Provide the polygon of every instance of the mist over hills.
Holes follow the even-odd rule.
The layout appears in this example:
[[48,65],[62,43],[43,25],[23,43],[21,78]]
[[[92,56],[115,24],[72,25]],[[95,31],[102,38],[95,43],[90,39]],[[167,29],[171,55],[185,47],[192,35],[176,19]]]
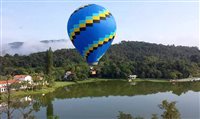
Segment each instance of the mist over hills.
[[6,54],[14,55],[15,54],[24,55],[28,55],[32,53],[40,52],[45,51],[50,47],[51,47],[53,51],[58,50],[56,49],[73,48],[73,46],[70,40],[64,39],[59,39],[57,40],[47,40],[35,41],[19,42],[14,42],[6,44],[3,44],[1,49],[0,47],[0,52],[2,49],[2,55],[4,56]]
[[25,42],[11,42],[13,43],[8,43],[9,46],[14,49],[20,48],[24,43]]
[[42,43],[53,43],[64,42],[68,41],[65,39],[61,39],[57,40],[45,40],[39,41]]
[[[66,39],[59,39],[55,40],[47,40],[35,41],[17,42],[12,42],[7,44],[3,44],[2,48],[0,48],[0,52],[2,49],[2,54],[3,56],[6,54],[12,55],[16,54],[21,55],[28,55],[33,53],[42,52],[48,50],[50,46],[51,47],[53,51],[59,50],[62,49],[69,49],[74,48],[74,47],[70,40]],[[111,49],[115,49],[117,46],[117,48],[119,51],[116,52],[121,55],[122,55],[126,54],[130,52],[130,50],[139,51],[145,51],[144,54],[149,53],[151,54],[152,52],[156,53],[157,52],[161,52],[157,49],[160,49],[160,47],[164,48],[166,50],[162,50],[164,55],[165,53],[166,55],[171,53],[174,54],[170,50],[171,48],[175,49],[172,51],[175,52],[174,50],[176,50],[177,54],[179,52],[184,53],[184,51],[186,51],[185,53],[188,53],[188,51],[194,50],[198,52],[199,51],[197,47],[178,46],[170,45],[166,45],[151,43],[135,41],[122,41],[122,42],[115,44],[112,47],[111,45]],[[121,45],[126,42],[127,45]],[[120,50],[119,50],[122,46],[124,48]],[[136,53],[135,55],[141,55],[137,53]],[[112,52],[112,50],[107,51],[110,52]],[[129,49],[126,48],[129,48],[131,47],[133,48]],[[149,48],[148,48],[148,46],[152,46]],[[146,50],[147,48],[149,49],[147,50]],[[125,49],[127,49],[127,50],[123,50]],[[119,53],[122,52],[124,53]],[[153,46],[153,50],[152,48]],[[180,55],[179,53],[178,55]],[[119,46],[121,47],[118,47]],[[144,50],[141,50],[142,49]]]

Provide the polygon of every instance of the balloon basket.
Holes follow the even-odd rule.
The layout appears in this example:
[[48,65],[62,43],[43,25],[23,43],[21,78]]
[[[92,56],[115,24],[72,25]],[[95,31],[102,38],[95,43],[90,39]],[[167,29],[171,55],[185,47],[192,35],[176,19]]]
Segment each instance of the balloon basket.
[[95,68],[92,66],[90,66],[90,77],[96,77],[97,76],[97,72]]

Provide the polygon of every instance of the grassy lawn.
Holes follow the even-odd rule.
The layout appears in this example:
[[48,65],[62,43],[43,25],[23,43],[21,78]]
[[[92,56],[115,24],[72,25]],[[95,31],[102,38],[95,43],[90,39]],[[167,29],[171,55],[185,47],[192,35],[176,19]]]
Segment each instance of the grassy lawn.
[[42,89],[38,90],[27,90],[29,91],[24,90],[16,91],[11,94],[14,96],[14,97],[26,95],[39,94],[44,94],[52,92],[56,90],[57,88],[71,85],[83,83],[95,82],[100,81],[107,81],[107,79],[103,79],[89,78],[91,79],[80,81],[74,82],[70,82],[56,81],[54,86],[50,87],[43,87]]
[[142,79],[138,78],[133,81],[139,82],[143,81],[156,82],[169,82],[169,80],[159,79]]
[[56,81],[54,86],[51,88],[55,88],[62,87],[70,85],[75,84],[75,82],[63,82],[59,81],[61,82]]

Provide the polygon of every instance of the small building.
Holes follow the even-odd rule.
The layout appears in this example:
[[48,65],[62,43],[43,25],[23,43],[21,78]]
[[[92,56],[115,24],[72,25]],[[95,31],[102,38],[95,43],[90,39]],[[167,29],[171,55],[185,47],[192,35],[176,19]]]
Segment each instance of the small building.
[[136,79],[137,75],[129,75],[128,78],[129,83],[130,82],[135,79]]
[[64,76],[64,80],[68,80],[68,77],[73,73],[71,71],[67,71]]
[[14,78],[16,80],[23,81],[27,81],[31,84],[33,81],[31,76],[29,75],[15,75]]
[[6,86],[2,86],[1,88],[0,86],[0,90],[1,94],[2,92],[6,92],[7,91],[7,87]]
[[137,75],[129,75],[128,78],[131,79],[136,79]]
[[90,77],[96,77],[97,76],[97,72],[95,68],[94,67],[90,67]]
[[74,77],[76,74],[70,71],[67,71],[64,76],[62,80],[65,81],[70,81],[74,80]]
[[96,70],[91,70],[90,73],[92,75],[96,75]]
[[[18,83],[20,81],[16,80],[2,80],[4,81],[0,81],[0,92],[6,92],[7,90],[7,86],[13,84],[14,83]],[[13,90],[13,89],[12,88],[12,90]]]

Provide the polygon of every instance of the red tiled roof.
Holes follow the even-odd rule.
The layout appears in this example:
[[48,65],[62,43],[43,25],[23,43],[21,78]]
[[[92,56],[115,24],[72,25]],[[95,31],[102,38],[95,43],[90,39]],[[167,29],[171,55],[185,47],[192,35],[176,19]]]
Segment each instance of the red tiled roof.
[[[20,81],[14,79],[12,80],[8,80],[8,83],[16,83]],[[1,81],[0,80],[0,84],[7,84],[7,81],[5,80]]]
[[15,79],[18,78],[24,78],[28,75],[15,75],[14,77]]

